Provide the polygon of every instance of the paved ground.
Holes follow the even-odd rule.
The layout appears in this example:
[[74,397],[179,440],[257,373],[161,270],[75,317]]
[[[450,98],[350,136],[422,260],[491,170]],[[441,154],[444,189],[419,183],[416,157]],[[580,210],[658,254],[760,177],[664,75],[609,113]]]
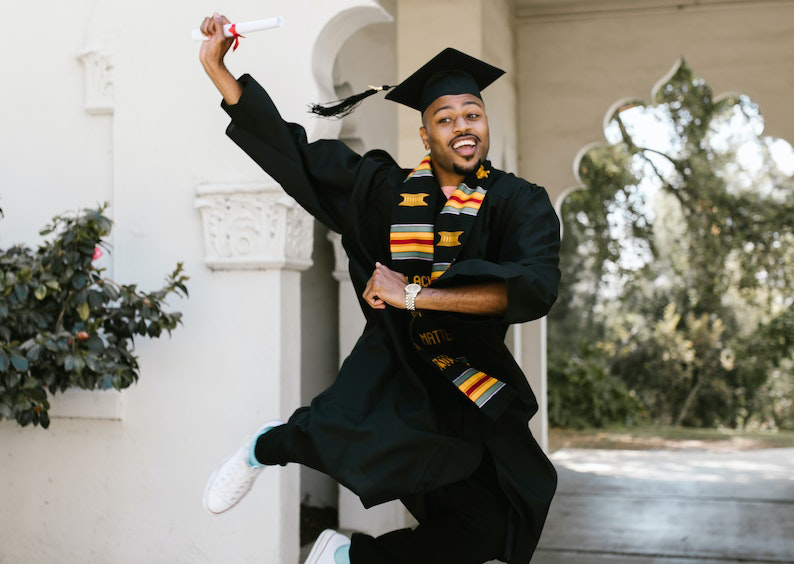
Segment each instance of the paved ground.
[[[794,448],[722,452],[693,449],[647,451],[625,450],[561,449],[551,456],[559,475],[559,487],[539,547],[531,564],[663,564],[794,563]],[[310,547],[304,547],[302,558],[306,556]]]
[[748,563],[794,563],[794,448],[728,452],[712,452],[700,449],[646,451],[563,449],[551,456],[559,472],[559,488],[533,564],[709,564],[743,562]]

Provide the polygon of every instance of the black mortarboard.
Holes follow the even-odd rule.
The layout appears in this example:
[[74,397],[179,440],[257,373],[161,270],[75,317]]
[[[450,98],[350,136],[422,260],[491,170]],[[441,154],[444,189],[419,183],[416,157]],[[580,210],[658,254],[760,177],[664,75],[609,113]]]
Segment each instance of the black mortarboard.
[[388,86],[372,87],[364,92],[339,101],[330,106],[314,105],[310,111],[325,117],[342,117],[350,113],[362,100],[379,91],[391,90],[385,98],[423,112],[437,98],[444,95],[471,94],[481,98],[481,91],[505,73],[505,71],[464,53],[452,48],[446,48],[397,86]]
[[471,94],[481,98],[481,91],[503,75],[505,71],[452,48],[446,48],[388,93],[386,98],[422,112],[437,98],[444,95]]

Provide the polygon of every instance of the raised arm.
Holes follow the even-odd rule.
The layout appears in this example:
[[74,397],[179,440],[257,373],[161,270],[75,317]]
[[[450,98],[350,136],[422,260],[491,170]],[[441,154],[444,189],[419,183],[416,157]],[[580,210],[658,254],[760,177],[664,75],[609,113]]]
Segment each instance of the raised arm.
[[221,94],[228,105],[235,105],[239,100],[243,91],[242,87],[226,67],[224,61],[225,56],[233,42],[233,38],[224,37],[223,25],[230,23],[226,17],[220,15],[216,12],[213,16],[204,18],[200,27],[201,32],[208,38],[202,42],[199,55],[200,60],[206,72]]
[[224,59],[234,40],[223,35],[223,25],[230,23],[227,18],[216,13],[202,21],[200,29],[207,38],[202,44],[199,58],[207,74],[223,97],[222,107],[232,119],[226,134],[307,211],[332,230],[342,232],[345,222],[347,205],[361,172],[361,157],[338,140],[320,140],[310,143],[303,128],[297,124],[285,122],[267,92],[251,76],[243,75],[237,80],[226,67]]

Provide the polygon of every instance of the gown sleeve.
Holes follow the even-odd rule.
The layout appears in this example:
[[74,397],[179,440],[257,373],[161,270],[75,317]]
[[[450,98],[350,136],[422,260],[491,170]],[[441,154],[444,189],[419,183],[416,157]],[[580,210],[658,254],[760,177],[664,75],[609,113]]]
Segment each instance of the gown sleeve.
[[496,209],[491,223],[495,230],[495,249],[486,253],[487,259],[467,259],[454,263],[440,280],[455,284],[470,283],[477,280],[503,280],[507,288],[508,304],[506,312],[499,321],[506,323],[520,323],[540,318],[547,314],[556,300],[560,278],[559,261],[560,235],[560,222],[546,192],[543,188],[512,177],[520,185],[506,198],[492,194],[500,200],[492,203]]
[[237,105],[221,104],[232,120],[226,131],[227,135],[305,209],[322,223],[334,231],[342,232],[348,205],[363,158],[338,140],[320,140],[309,144],[304,128],[297,124],[285,122],[265,90],[250,75],[244,75],[238,79],[244,90]]

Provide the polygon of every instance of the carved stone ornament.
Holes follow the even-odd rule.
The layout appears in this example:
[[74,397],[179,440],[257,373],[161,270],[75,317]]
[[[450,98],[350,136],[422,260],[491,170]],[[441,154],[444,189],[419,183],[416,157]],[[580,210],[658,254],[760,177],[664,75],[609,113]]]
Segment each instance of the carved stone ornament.
[[109,54],[101,50],[91,49],[83,52],[78,58],[83,65],[85,80],[85,109],[89,114],[100,115],[109,115],[114,113],[113,86],[113,63]]
[[264,185],[203,185],[198,187],[195,205],[200,212],[202,220],[205,250],[205,262],[211,270],[261,270],[272,269],[305,270],[312,265],[311,257],[313,245],[314,219],[277,185],[273,183]]

